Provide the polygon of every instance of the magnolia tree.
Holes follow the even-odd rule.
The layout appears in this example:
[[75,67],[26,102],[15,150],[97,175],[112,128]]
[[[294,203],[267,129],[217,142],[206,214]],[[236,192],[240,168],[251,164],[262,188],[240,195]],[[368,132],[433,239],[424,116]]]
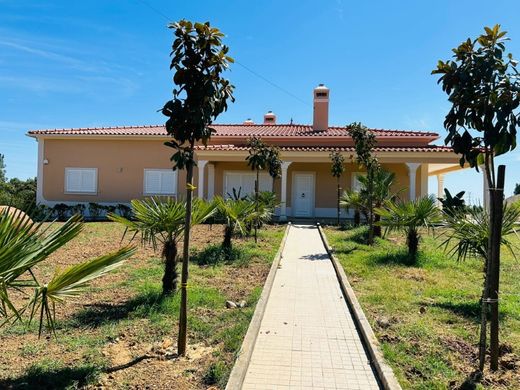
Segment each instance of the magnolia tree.
[[366,169],[367,173],[366,199],[368,206],[368,222],[369,226],[368,239],[368,244],[372,245],[374,241],[374,204],[373,200],[374,188],[374,178],[377,172],[380,168],[379,162],[372,152],[376,144],[375,135],[365,126],[360,123],[352,123],[347,130],[354,142],[356,153],[356,161]]
[[274,179],[281,176],[281,166],[280,153],[277,147],[267,145],[258,137],[252,137],[247,140],[249,154],[246,158],[247,164],[256,172],[255,187],[255,199],[254,232],[255,242],[257,242],[257,231],[260,217],[259,214],[259,176],[261,170],[267,170],[272,179],[274,185]]
[[235,101],[232,94],[234,88],[227,79],[223,78],[222,74],[234,60],[227,55],[228,47],[222,44],[223,33],[218,29],[210,26],[210,22],[202,23],[194,23],[184,20],[168,25],[174,31],[175,39],[172,46],[170,69],[174,71],[173,81],[175,85],[172,100],[167,101],[162,110],[163,114],[168,117],[165,128],[172,139],[164,144],[176,150],[171,159],[174,169],[186,169],[186,208],[181,278],[181,299],[179,323],[178,354],[185,355],[187,330],[187,292],[190,230],[192,214],[193,178],[193,169],[196,164],[194,158],[194,148],[197,143],[207,144],[215,130],[210,127],[213,121],[227,109],[228,100]]
[[344,163],[344,157],[341,153],[337,151],[332,151],[329,156],[331,160],[331,175],[337,179],[337,225],[341,224],[340,223],[340,206],[341,190],[340,181],[341,177],[345,170]]
[[[445,142],[453,147],[454,152],[461,155],[460,165],[467,163],[478,170],[480,165],[484,171],[489,188],[489,201],[490,229],[485,284],[482,302],[484,315],[488,302],[491,308],[490,343],[490,366],[492,370],[498,369],[499,346],[499,318],[498,313],[499,297],[500,253],[503,211],[503,190],[505,178],[505,166],[495,167],[495,157],[513,150],[516,146],[516,135],[519,118],[518,109],[520,102],[520,81],[516,63],[510,53],[505,53],[506,32],[497,25],[492,28],[485,27],[485,33],[473,40],[468,39],[454,49],[453,59],[445,62],[439,61],[437,67],[432,73],[441,75],[438,82],[446,93],[452,106],[445,118],[444,126],[448,133]],[[480,348],[480,369],[483,370],[486,341],[485,321],[482,328]]]

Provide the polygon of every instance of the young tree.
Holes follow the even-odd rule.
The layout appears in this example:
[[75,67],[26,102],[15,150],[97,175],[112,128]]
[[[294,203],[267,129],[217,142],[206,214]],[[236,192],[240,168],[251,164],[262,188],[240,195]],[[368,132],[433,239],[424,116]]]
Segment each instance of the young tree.
[[268,172],[272,179],[273,191],[274,193],[274,187],[275,179],[281,177],[282,161],[280,157],[280,149],[275,146],[270,146],[268,155],[267,160],[267,166]]
[[348,126],[347,131],[354,141],[356,153],[356,160],[360,165],[364,166],[367,172],[367,193],[366,191],[368,206],[368,222],[369,226],[368,239],[368,244],[372,245],[374,241],[374,220],[373,205],[374,177],[377,170],[381,168],[376,157],[372,155],[372,150],[375,146],[376,142],[375,135],[366,127],[360,123],[353,123]]
[[331,175],[337,179],[337,224],[339,227],[340,221],[340,204],[341,192],[340,179],[345,170],[344,163],[344,157],[341,153],[337,151],[332,151],[329,156],[331,160]]
[[348,212],[349,209],[354,209],[354,226],[359,226],[361,221],[361,214],[363,214],[367,220],[368,218],[368,214],[366,206],[366,203],[362,197],[359,192],[357,192],[350,190],[345,190],[340,199],[340,205],[345,208]]
[[483,166],[489,188],[490,210],[489,261],[486,279],[487,283],[484,305],[489,301],[491,308],[490,343],[490,366],[492,370],[498,369],[499,342],[498,306],[499,290],[501,227],[503,212],[503,189],[505,177],[505,166],[501,165],[496,171],[494,158],[515,148],[518,119],[518,109],[520,102],[520,84],[516,62],[510,53],[505,54],[506,31],[501,31],[499,24],[491,28],[485,27],[485,32],[474,40],[468,39],[454,49],[454,60],[440,61],[432,73],[441,75],[438,81],[446,93],[452,106],[445,118],[444,126],[448,133],[445,142],[453,147],[454,152],[461,155],[460,164],[467,163],[478,170],[479,165]]
[[[169,295],[176,292],[178,275],[177,266],[177,244],[185,229],[186,203],[172,198],[157,198],[153,197],[142,200],[135,199],[131,201],[132,211],[132,218],[126,218],[114,213],[109,213],[108,218],[125,226],[125,235],[127,232],[133,233],[133,238],[140,232],[142,244],[151,244],[155,251],[159,243],[162,247],[161,252],[165,267],[162,282],[162,295]],[[215,205],[196,198],[192,206],[191,226],[201,223],[215,213]]]
[[219,196],[215,196],[215,203],[221,218],[225,221],[224,235],[224,239],[222,243],[222,247],[226,260],[230,260],[233,254],[232,239],[235,232],[244,233],[248,216],[254,211],[255,205],[254,203],[248,200],[234,199],[225,199]]
[[419,229],[423,227],[430,228],[441,221],[441,215],[434,197],[425,197],[418,199],[404,202],[399,199],[386,202],[385,208],[376,208],[376,212],[383,218],[377,223],[392,230],[398,230],[406,233],[406,241],[408,248],[409,259],[411,263],[416,263],[419,244],[421,238]]
[[[269,147],[258,137],[252,137],[248,139],[247,144],[249,148],[249,154],[246,158],[247,164],[256,172],[255,187],[255,214],[257,214],[259,210],[259,180],[260,170],[267,169],[271,152]],[[255,242],[257,242],[257,235],[258,223],[254,221],[254,232]]]
[[[376,169],[372,178],[372,194],[369,198],[369,192],[370,184],[368,176],[359,176],[358,178],[360,185],[360,193],[361,199],[372,199],[372,206],[374,209],[381,208],[386,200],[395,201],[397,194],[391,194],[391,188],[395,179],[395,174],[384,170],[385,169]],[[374,220],[374,237],[382,237],[381,227],[378,223],[381,218],[377,211],[374,211],[373,222]],[[366,209],[370,208],[369,204]]]
[[[32,272],[33,268],[48,259],[48,257],[75,238],[82,230],[83,226],[80,216],[76,215],[59,226],[33,222],[23,211],[7,207],[0,210],[0,278],[1,282],[0,291],[0,327],[15,322],[22,322],[24,313],[29,312],[29,323],[36,317],[39,323],[39,336],[45,324],[54,334],[56,327],[56,304],[77,296],[83,291],[93,279],[100,277],[121,265],[127,259],[135,253],[135,247],[124,247],[115,252],[73,265],[63,270],[56,270],[52,278],[44,283]],[[12,299],[11,294],[16,292],[30,298],[27,302]]]
[[215,130],[209,126],[219,115],[227,109],[228,100],[235,101],[232,94],[234,88],[227,79],[223,78],[222,74],[234,60],[227,55],[228,47],[222,44],[223,33],[217,28],[211,27],[209,22],[203,23],[194,23],[184,20],[169,25],[176,37],[172,46],[170,69],[174,70],[174,83],[173,98],[164,105],[162,112],[167,117],[166,130],[173,139],[164,144],[177,150],[171,157],[174,169],[186,169],[186,209],[181,280],[181,299],[179,323],[178,355],[185,355],[187,331],[187,291],[190,233],[193,189],[194,147],[199,142],[206,146]]

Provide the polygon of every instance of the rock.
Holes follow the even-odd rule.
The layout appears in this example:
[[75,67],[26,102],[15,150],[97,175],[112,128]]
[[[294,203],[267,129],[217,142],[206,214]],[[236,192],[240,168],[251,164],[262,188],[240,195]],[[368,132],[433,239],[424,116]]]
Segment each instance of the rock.
[[376,320],[377,325],[382,328],[384,329],[388,328],[391,324],[389,319],[386,317],[381,317]]
[[236,308],[237,306],[237,304],[235,302],[231,301],[227,300],[229,301],[226,301],[226,306],[228,309],[232,308]]
[[173,343],[172,339],[168,338],[166,338],[162,341],[161,346],[163,349],[167,349],[173,345]]
[[426,312],[426,308],[423,306],[421,306],[419,310],[420,313],[423,314]]
[[238,307],[243,308],[247,305],[247,302],[244,300],[242,300],[238,302]]

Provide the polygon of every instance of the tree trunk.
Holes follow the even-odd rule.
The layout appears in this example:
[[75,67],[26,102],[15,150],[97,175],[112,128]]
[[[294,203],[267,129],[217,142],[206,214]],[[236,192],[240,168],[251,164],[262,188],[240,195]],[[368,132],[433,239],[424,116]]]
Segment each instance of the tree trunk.
[[505,179],[505,166],[501,164],[498,168],[498,173],[495,187],[490,187],[490,226],[491,230],[490,239],[490,261],[489,286],[490,318],[490,368],[494,371],[498,370],[499,348],[499,301],[500,255],[500,251],[503,211],[503,190]]
[[[191,222],[193,187],[193,162],[191,161],[186,164],[187,171],[186,182],[186,189],[187,193],[186,200],[186,211],[183,250],[181,282],[181,297],[179,321],[178,354],[180,356],[184,356],[186,352],[187,336],[187,284],[188,280],[189,250],[190,240]],[[190,149],[193,151],[193,142]]]
[[164,243],[162,255],[164,259],[165,264],[165,268],[164,273],[162,280],[162,295],[169,295],[175,292],[177,288],[177,280],[178,276],[177,269],[177,246],[175,240],[172,239]]
[[337,183],[337,224],[339,227],[340,223],[340,204],[341,190],[340,185],[339,178],[338,176]]
[[356,208],[354,211],[354,226],[357,227],[359,226],[361,221],[361,217],[359,209]]
[[417,259],[418,245],[418,233],[415,229],[411,229],[408,231],[407,238],[407,244],[409,253],[410,261],[413,263],[415,263]]
[[[487,325],[488,307],[487,303],[489,296],[489,288],[488,284],[489,264],[488,256],[487,254],[483,271],[484,271],[484,284],[482,293],[481,306],[481,323],[480,327],[479,350],[479,371],[483,373],[485,362],[485,357],[487,345]],[[489,247],[488,252],[489,254]]]
[[224,232],[224,240],[222,244],[222,247],[225,252],[226,257],[228,257],[232,250],[232,240],[233,230],[234,230],[232,226],[226,226]]
[[382,236],[382,227],[376,224],[380,221],[381,217],[376,213],[374,216],[374,236],[377,237],[381,238]]
[[368,222],[369,226],[368,237],[368,245],[373,245],[374,241],[374,232],[373,209],[373,200],[372,202],[373,194],[373,169],[374,168],[370,167],[367,172],[368,180],[368,203],[369,207],[368,214]]
[[255,189],[255,210],[254,229],[254,233],[255,243],[259,242],[258,241],[257,236],[258,223],[259,197],[259,171],[258,168],[256,172]]

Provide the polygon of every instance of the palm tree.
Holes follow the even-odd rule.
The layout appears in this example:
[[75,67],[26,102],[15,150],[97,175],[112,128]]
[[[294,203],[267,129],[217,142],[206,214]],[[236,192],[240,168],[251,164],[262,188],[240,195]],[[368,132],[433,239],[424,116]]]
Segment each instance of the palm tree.
[[[140,232],[142,244],[151,244],[155,251],[159,243],[162,247],[162,256],[165,266],[164,274],[162,280],[162,295],[168,295],[176,292],[178,275],[177,266],[178,241],[182,235],[185,228],[186,202],[178,201],[171,198],[150,197],[143,200],[132,200],[131,205],[134,218],[131,220],[113,213],[107,214],[110,220],[120,223],[126,227],[125,233],[129,232],[133,233],[132,240]],[[215,205],[197,199],[193,201],[191,226],[201,223],[213,214],[215,210]]]
[[[83,227],[80,216],[76,215],[70,218],[62,225],[57,228],[53,223],[45,227],[42,223],[35,223],[21,211],[7,208],[0,211],[0,326],[18,321],[23,321],[22,316],[28,309],[30,313],[29,323],[37,316],[39,320],[39,335],[41,335],[44,324],[55,333],[55,310],[56,304],[78,295],[87,287],[89,282],[120,266],[123,262],[135,252],[135,247],[125,247],[115,252],[70,267],[61,272],[57,270],[49,282],[43,283],[37,279],[32,271],[33,267],[43,262],[53,253],[76,237],[81,231]],[[15,291],[33,293],[32,298],[24,307],[17,307],[10,297],[10,292]]]
[[354,209],[354,225],[359,226],[361,219],[361,214],[363,214],[366,220],[368,211],[365,199],[361,196],[359,192],[349,190],[345,190],[340,198],[340,206],[344,208],[348,211],[350,208]]
[[[457,257],[457,261],[462,261],[468,258],[477,258],[483,260],[484,285],[482,294],[481,307],[481,326],[479,348],[479,367],[482,372],[485,362],[486,340],[487,312],[487,300],[489,297],[489,291],[485,275],[489,266],[489,254],[488,249],[489,245],[490,225],[489,213],[485,209],[476,207],[472,208],[465,208],[461,206],[457,208],[451,207],[447,207],[443,210],[446,220],[446,226],[450,229],[444,233],[446,238],[441,245],[445,248],[446,252]],[[516,206],[509,206],[505,203],[503,215],[501,241],[501,245],[507,249],[516,259],[516,252],[517,248],[510,238],[516,231],[515,227],[520,218],[520,207]]]
[[222,248],[224,249],[226,260],[230,260],[232,253],[232,237],[236,232],[243,234],[251,214],[255,213],[255,202],[247,200],[224,199],[218,195],[214,201],[220,216],[225,222],[224,237]]
[[[374,210],[383,206],[384,202],[390,200],[392,201],[396,199],[396,194],[391,195],[391,186],[393,185],[395,178],[395,174],[382,169],[378,169],[374,171],[372,187],[372,198],[374,213],[374,237],[382,237],[381,227],[378,223],[382,217]],[[358,179],[361,186],[360,195],[363,199],[368,199],[368,190],[369,184],[367,176],[359,175]]]
[[419,229],[422,227],[431,228],[436,224],[441,223],[441,214],[439,209],[437,208],[435,198],[431,196],[427,196],[416,200],[404,202],[399,199],[392,201],[385,202],[385,207],[378,208],[374,211],[382,217],[379,225],[387,227],[390,231],[395,230],[406,232],[406,241],[408,248],[409,257],[412,262],[416,261],[420,238]]

